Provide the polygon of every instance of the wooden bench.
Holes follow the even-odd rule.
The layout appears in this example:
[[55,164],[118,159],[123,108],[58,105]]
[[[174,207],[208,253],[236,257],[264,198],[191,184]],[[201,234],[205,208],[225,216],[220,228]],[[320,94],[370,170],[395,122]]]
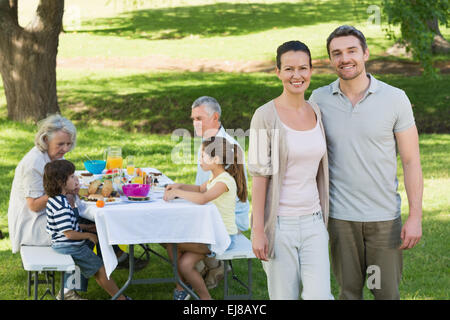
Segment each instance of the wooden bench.
[[[224,300],[237,299],[252,299],[252,263],[251,259],[257,258],[256,257],[253,252],[252,247],[252,243],[244,234],[240,233],[236,237],[235,242],[235,246],[232,248],[219,255],[216,255],[216,260],[224,260]],[[248,265],[247,285],[238,278],[233,269],[232,262],[230,262],[235,259],[247,259]],[[228,275],[230,271],[232,274],[232,279],[238,282],[239,284],[247,289],[247,294],[241,295],[230,295],[229,292],[230,286],[228,280]]]
[[[28,278],[27,285],[29,297],[31,294],[31,285],[34,284],[34,299],[38,301],[38,285],[43,283],[47,285],[47,289],[40,299],[42,300],[49,292],[55,299],[55,278],[54,280],[55,271],[61,272],[61,300],[64,300],[64,272],[71,272],[75,271],[75,263],[70,255],[59,254],[49,246],[21,246],[20,252],[24,269],[28,272]],[[39,280],[39,274],[44,273],[47,280]],[[32,275],[34,272],[34,280],[32,280]],[[51,290],[48,288],[51,284]]]

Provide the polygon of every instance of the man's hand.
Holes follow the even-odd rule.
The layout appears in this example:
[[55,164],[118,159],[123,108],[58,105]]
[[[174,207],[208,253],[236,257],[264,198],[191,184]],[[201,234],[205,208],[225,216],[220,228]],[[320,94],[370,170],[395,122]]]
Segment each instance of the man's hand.
[[401,235],[402,243],[399,248],[400,250],[409,249],[413,248],[420,240],[422,235],[422,231],[421,218],[415,217],[410,216],[406,221],[402,228]]

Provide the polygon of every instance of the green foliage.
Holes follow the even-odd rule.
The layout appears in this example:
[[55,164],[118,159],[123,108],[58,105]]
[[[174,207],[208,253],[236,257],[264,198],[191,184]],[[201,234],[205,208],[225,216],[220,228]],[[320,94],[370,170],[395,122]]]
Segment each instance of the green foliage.
[[[447,0],[383,0],[384,11],[388,16],[388,21],[389,25],[400,25],[401,33],[401,37],[399,41],[406,46],[407,50],[412,52],[414,58],[420,61],[424,69],[424,75],[429,76],[435,76],[437,71],[433,69],[432,62],[432,45],[435,32],[430,28],[430,23],[435,19],[447,26],[449,4]],[[394,32],[389,26],[386,30],[389,35],[395,38]]]

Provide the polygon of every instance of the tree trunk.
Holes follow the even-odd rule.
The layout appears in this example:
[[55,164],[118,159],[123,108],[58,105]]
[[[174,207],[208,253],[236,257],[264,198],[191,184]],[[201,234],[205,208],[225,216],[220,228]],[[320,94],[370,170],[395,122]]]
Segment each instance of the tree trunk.
[[19,27],[17,16],[17,0],[0,0],[0,68],[7,102],[8,118],[17,121],[37,121],[44,118],[49,114],[59,112],[56,88],[56,58],[64,6],[64,0],[41,0],[37,9],[37,14],[32,23],[25,28]]
[[450,53],[450,44],[442,35],[440,31],[438,19],[434,17],[434,19],[427,22],[428,27],[432,30],[435,35],[434,34],[434,39],[432,45],[432,52],[436,54],[437,53]]

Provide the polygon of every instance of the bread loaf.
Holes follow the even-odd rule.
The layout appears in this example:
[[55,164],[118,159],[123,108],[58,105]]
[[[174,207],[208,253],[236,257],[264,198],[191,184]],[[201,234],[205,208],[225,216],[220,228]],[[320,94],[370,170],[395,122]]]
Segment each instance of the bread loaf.
[[101,193],[104,197],[109,197],[111,194],[113,190],[113,185],[111,180],[106,180],[103,185],[103,187]]
[[101,184],[101,181],[99,180],[95,180],[91,182],[88,189],[89,194],[94,194],[98,191],[97,190]]

